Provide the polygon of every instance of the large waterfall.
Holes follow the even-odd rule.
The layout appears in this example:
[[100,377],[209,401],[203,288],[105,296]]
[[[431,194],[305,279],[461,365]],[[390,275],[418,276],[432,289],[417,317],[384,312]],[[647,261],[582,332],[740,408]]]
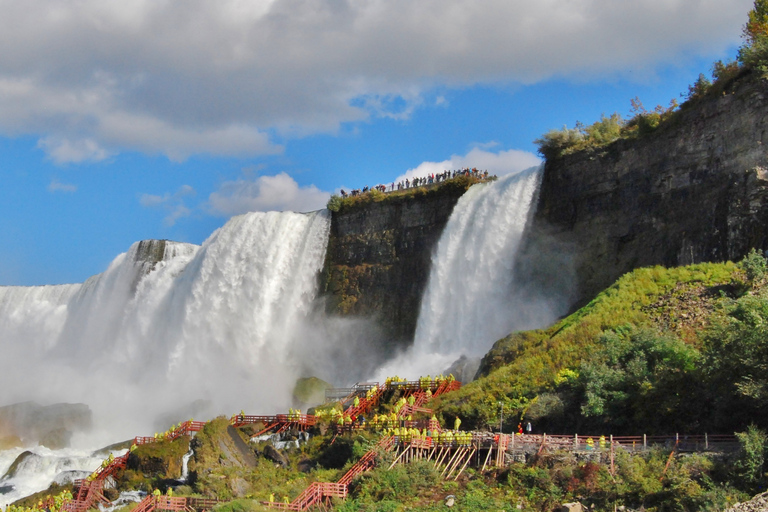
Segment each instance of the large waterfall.
[[147,433],[148,422],[164,411],[182,410],[195,399],[211,400],[219,412],[231,413],[246,407],[265,412],[289,405],[291,387],[301,363],[302,332],[316,294],[317,274],[323,263],[330,226],[328,211],[305,214],[287,212],[253,213],[234,217],[200,246],[160,241],[135,243],[128,252],[117,257],[105,272],[79,285],[31,287],[0,287],[0,337],[3,355],[0,361],[0,404],[23,400],[83,402],[91,406],[97,421],[112,417],[115,423],[107,425],[112,441],[116,435],[130,436]]
[[539,327],[554,319],[556,314],[548,305],[536,302],[515,279],[515,262],[536,198],[541,176],[541,168],[532,168],[516,174],[503,177],[495,182],[473,186],[460,198],[443,232],[433,255],[429,279],[422,300],[413,347],[393,365],[388,363],[386,371],[407,371],[409,375],[443,371],[462,355],[477,359],[489,350],[495,341],[513,331]]

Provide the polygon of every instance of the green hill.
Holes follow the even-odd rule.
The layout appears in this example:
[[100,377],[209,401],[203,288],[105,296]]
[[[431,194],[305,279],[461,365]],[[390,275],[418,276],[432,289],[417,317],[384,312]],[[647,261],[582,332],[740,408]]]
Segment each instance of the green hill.
[[475,428],[498,426],[502,402],[507,416],[505,431],[510,431],[523,419],[532,421],[539,432],[562,433],[593,431],[617,434],[688,432],[731,433],[753,423],[766,427],[767,419],[759,407],[766,388],[765,324],[768,320],[768,303],[762,271],[766,260],[753,251],[741,264],[701,264],[669,269],[658,267],[639,269],[627,274],[584,307],[547,329],[514,333],[498,341],[482,361],[479,379],[439,401],[438,409],[444,417],[458,416]]

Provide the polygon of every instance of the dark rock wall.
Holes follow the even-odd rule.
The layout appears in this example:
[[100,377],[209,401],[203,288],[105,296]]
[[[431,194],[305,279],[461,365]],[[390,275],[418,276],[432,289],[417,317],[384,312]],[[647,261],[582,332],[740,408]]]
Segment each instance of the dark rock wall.
[[637,139],[619,141],[599,152],[583,152],[546,162],[539,202],[529,244],[534,246],[544,239],[551,250],[567,252],[573,260],[578,282],[577,302],[588,300],[624,273],[638,267],[658,264],[672,266],[702,262],[740,259],[751,247],[768,248],[768,155],[768,83],[747,77],[718,97],[708,98],[686,107],[675,119],[652,134]]
[[404,197],[388,197],[381,201],[352,206],[333,213],[330,237],[321,289],[326,299],[326,309],[331,314],[373,317],[389,339],[397,343],[405,344],[410,342],[414,334],[422,295],[428,279],[432,252],[455,205],[470,183],[456,180],[437,187]]

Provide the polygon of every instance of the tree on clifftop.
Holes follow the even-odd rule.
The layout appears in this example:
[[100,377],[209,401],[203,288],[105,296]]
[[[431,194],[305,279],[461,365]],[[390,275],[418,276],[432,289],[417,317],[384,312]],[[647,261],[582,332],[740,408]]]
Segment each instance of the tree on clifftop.
[[768,0],[755,0],[753,9],[748,12],[748,20],[743,31],[743,36],[745,43],[739,50],[738,59],[742,64],[748,67],[754,68],[762,72],[768,72]]

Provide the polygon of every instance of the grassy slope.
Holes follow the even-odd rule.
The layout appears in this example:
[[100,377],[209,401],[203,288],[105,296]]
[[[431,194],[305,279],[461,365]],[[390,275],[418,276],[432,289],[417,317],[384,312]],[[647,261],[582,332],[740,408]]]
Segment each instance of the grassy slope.
[[[522,412],[539,393],[552,389],[558,373],[564,369],[576,368],[584,357],[593,348],[602,332],[629,324],[640,327],[649,326],[672,332],[683,339],[696,344],[695,332],[710,315],[706,313],[691,315],[691,301],[710,312],[716,305],[719,291],[731,284],[737,267],[732,263],[706,263],[669,269],[657,267],[639,269],[625,275],[584,307],[547,329],[514,333],[498,341],[484,359],[483,366],[487,374],[458,391],[438,400],[437,409],[446,419],[459,415],[475,427],[484,427],[498,421],[498,402],[503,400],[508,411]],[[694,318],[694,324],[682,313]]]

